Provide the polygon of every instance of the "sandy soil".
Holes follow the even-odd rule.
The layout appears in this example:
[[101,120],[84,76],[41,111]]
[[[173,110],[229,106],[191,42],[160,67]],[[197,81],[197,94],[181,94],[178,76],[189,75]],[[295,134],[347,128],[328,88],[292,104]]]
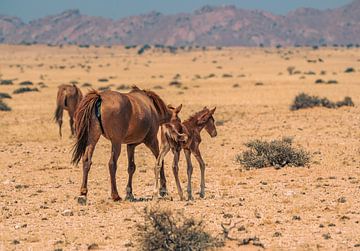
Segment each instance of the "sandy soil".
[[[0,73],[2,79],[16,79],[11,86],[0,85],[0,91],[11,94],[13,99],[4,101],[13,108],[11,112],[0,112],[0,250],[84,250],[96,246],[103,250],[133,250],[138,248],[136,226],[143,221],[143,208],[156,206],[184,211],[185,215],[204,220],[208,231],[215,235],[222,234],[221,223],[237,223],[239,227],[232,230],[230,236],[237,238],[258,237],[265,247],[271,250],[354,250],[360,243],[360,129],[360,49],[326,48],[318,50],[300,48],[280,49],[261,49],[233,48],[218,50],[183,52],[177,54],[150,52],[138,57],[135,50],[125,50],[121,47],[97,48],[30,46],[13,46],[1,45],[0,50]],[[82,173],[81,168],[70,164],[71,147],[70,130],[65,115],[64,137],[60,140],[57,127],[52,119],[54,110],[57,85],[77,80],[80,85],[86,82],[96,88],[114,84],[113,89],[122,84],[136,84],[143,88],[163,87],[155,90],[167,103],[184,105],[180,116],[184,119],[204,106],[217,106],[215,119],[222,122],[218,127],[218,137],[212,138],[203,131],[202,153],[206,164],[206,199],[200,199],[197,193],[194,201],[179,201],[171,169],[171,153],[166,157],[166,170],[169,194],[174,200],[158,201],[152,200],[154,159],[147,147],[139,146],[136,150],[136,171],[133,184],[135,198],[151,199],[143,202],[113,202],[110,198],[110,183],[107,164],[110,157],[110,143],[103,138],[98,142],[89,179],[88,204],[83,206],[77,203]],[[312,163],[306,168],[289,167],[278,170],[271,168],[247,171],[235,161],[235,156],[245,150],[244,143],[252,139],[279,139],[284,136],[292,136],[296,145],[303,147],[312,154]],[[357,106],[334,110],[319,108],[293,112],[288,109],[294,97],[302,91],[314,95],[324,96],[336,101],[350,95]],[[126,148],[122,147],[117,178],[120,195],[124,198],[127,179]],[[37,92],[12,95],[20,82],[26,80],[45,83],[48,87]],[[198,192],[200,171],[194,158],[193,190]],[[184,155],[180,163],[180,175],[184,189],[186,182]],[[176,74],[180,74],[181,89],[168,84]],[[338,85],[315,84],[315,79],[338,80]],[[239,249],[236,241],[227,241],[224,250]],[[287,69],[291,65],[300,73],[289,75]],[[356,73],[343,73],[347,67],[354,67]],[[63,216],[64,210],[71,210],[73,216]],[[109,82],[98,82],[102,78],[108,78]],[[311,70],[316,75],[304,75]],[[214,73],[215,77],[203,78]],[[86,94],[87,88],[80,88]],[[229,73],[232,77],[222,76]]]

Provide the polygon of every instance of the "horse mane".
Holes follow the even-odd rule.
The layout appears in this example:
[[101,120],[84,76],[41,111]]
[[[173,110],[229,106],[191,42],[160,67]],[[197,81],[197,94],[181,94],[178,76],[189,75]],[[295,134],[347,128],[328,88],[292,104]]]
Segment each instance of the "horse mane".
[[152,100],[154,105],[162,120],[167,120],[168,115],[169,117],[169,112],[167,106],[163,100],[154,92],[149,90],[144,90],[139,88],[135,85],[133,85],[132,88],[131,92],[143,92]]

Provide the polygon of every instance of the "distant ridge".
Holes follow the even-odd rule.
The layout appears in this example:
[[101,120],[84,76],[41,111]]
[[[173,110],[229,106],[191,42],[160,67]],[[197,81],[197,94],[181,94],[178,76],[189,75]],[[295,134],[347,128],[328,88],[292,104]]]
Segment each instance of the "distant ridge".
[[205,6],[189,14],[185,13],[170,15],[164,15],[158,12],[152,12],[141,15],[128,17],[117,20],[83,15],[77,10],[68,10],[56,15],[49,16],[26,23],[16,17],[0,15],[0,43],[15,44],[29,43],[52,44],[66,44],[107,45],[120,44],[124,45],[143,44],[157,44],[177,46],[182,45],[223,46],[260,46],[290,45],[355,44],[360,44],[360,0],[356,0],[351,3],[340,8],[325,10],[319,10],[308,8],[302,8],[289,12],[286,16],[276,15],[266,11],[238,9],[233,6],[223,6],[219,7]]

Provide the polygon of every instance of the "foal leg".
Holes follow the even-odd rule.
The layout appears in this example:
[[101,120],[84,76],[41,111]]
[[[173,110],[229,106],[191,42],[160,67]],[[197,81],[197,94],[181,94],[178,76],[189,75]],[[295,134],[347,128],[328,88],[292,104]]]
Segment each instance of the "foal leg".
[[135,147],[138,145],[136,144],[128,144],[127,146],[128,164],[128,183],[126,189],[126,200],[133,201],[134,199],[134,197],[132,191],[132,181],[133,175],[136,169],[136,167],[134,159]]
[[205,197],[205,164],[203,160],[200,152],[198,148],[196,148],[194,152],[193,152],[195,157],[197,160],[199,164],[201,172],[201,182],[200,193],[200,197],[203,198]]
[[192,179],[193,168],[191,160],[191,151],[188,149],[184,149],[185,157],[186,157],[187,167],[188,184],[187,186],[188,200],[193,200],[192,194],[191,177]]
[[155,178],[154,196],[156,196],[159,190],[159,175],[161,168],[164,168],[164,159],[166,155],[169,151],[170,150],[170,146],[167,144],[163,144],[161,148],[159,156],[157,158],[154,170]]
[[116,143],[112,143],[112,149],[111,156],[109,162],[109,168],[111,183],[111,196],[114,201],[118,201],[121,200],[117,190],[116,180],[117,162],[118,159],[121,151],[121,144]]
[[178,192],[180,199],[180,200],[184,200],[183,194],[181,186],[179,179],[178,172],[179,170],[178,165],[180,153],[180,150],[177,150],[177,149],[173,151],[174,156],[173,163],[173,171],[175,179]]
[[61,109],[58,122],[59,128],[59,133],[61,139],[62,137],[62,127],[63,119],[62,121],[63,115],[63,109]]
[[[166,181],[164,170],[164,161],[161,162],[160,175],[160,184],[161,186],[159,192],[160,192],[160,196],[164,197],[167,194]],[[147,142],[146,140],[145,144],[152,152],[156,159],[158,158],[159,154],[159,144],[157,138],[156,137],[151,140],[152,141]]]

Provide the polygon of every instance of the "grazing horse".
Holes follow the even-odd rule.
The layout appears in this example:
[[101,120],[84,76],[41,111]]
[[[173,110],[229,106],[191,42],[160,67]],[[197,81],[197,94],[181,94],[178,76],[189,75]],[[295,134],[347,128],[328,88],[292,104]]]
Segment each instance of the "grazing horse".
[[171,149],[174,155],[173,164],[173,170],[180,199],[183,200],[183,195],[178,176],[178,163],[181,149],[183,149],[186,157],[187,165],[188,184],[187,189],[189,201],[193,199],[192,195],[191,178],[193,170],[191,159],[191,152],[195,157],[200,165],[201,175],[200,197],[205,198],[205,164],[200,153],[199,146],[201,142],[201,138],[200,133],[204,127],[211,137],[214,137],[218,134],[215,126],[215,121],[213,117],[216,107],[210,110],[205,107],[200,111],[198,112],[182,123],[181,123],[180,119],[175,119],[170,122],[163,125],[162,128],[162,137],[161,135],[162,143],[161,150],[156,162],[155,171],[155,179],[156,181],[155,186],[157,190],[159,172],[163,167],[163,161],[166,155],[169,151]]
[[[72,163],[76,164],[82,159],[83,165],[83,178],[80,193],[86,196],[88,191],[87,187],[88,175],[92,163],[91,160],[95,147],[101,135],[111,141],[112,148],[109,163],[109,169],[111,181],[111,196],[114,201],[121,200],[117,190],[116,181],[117,162],[121,149],[121,144],[127,144],[128,164],[128,182],[126,190],[126,199],[133,200],[134,198],[132,191],[132,179],[136,168],[134,157],[135,147],[143,142],[148,147],[156,158],[159,156],[159,146],[157,136],[158,130],[160,125],[169,121],[171,113],[161,98],[152,91],[142,90],[134,86],[130,93],[122,93],[111,91],[105,91],[100,93],[94,90],[90,91],[83,99],[80,104],[75,115],[75,124],[77,141],[73,150]],[[166,193],[166,182],[163,168],[161,168],[161,193]]]
[[54,118],[56,122],[59,126],[59,134],[61,138],[62,136],[62,131],[61,133],[62,124],[63,110],[67,110],[69,114],[70,120],[71,135],[75,135],[74,125],[73,127],[74,121],[74,116],[76,109],[78,106],[83,96],[82,95],[81,91],[77,86],[73,84],[74,85],[63,84],[58,87],[57,100],[57,106],[54,114]]

